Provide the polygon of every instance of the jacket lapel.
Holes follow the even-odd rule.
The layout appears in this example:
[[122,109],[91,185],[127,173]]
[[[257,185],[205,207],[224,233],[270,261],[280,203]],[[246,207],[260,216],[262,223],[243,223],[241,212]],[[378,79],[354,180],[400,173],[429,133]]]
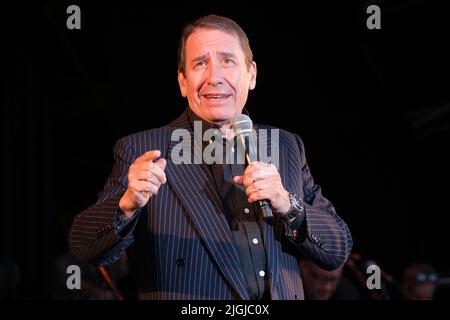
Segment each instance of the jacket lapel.
[[[249,299],[245,279],[241,271],[238,253],[237,253],[232,235],[225,217],[220,198],[217,192],[213,177],[207,166],[202,164],[176,164],[171,161],[171,153],[174,146],[180,143],[187,143],[186,147],[192,150],[192,145],[190,141],[170,141],[168,152],[166,156],[167,160],[166,173],[167,178],[175,192],[182,202],[193,223],[219,269],[225,277],[242,299]],[[186,111],[181,117],[173,122],[170,126],[174,129],[185,129],[191,132],[192,131]],[[203,154],[201,150],[199,154]]]

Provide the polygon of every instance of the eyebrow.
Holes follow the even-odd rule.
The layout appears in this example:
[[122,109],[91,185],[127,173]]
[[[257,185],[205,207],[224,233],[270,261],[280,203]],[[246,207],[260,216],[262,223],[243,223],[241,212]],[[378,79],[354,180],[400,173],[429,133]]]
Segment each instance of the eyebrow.
[[[204,54],[204,55],[197,57],[196,56],[193,60],[192,58],[192,64],[194,64],[199,61],[208,60],[208,54]],[[225,57],[230,57],[235,59],[237,58],[235,54],[230,52],[218,52],[218,53],[222,58]]]
[[219,52],[219,56],[220,55],[223,57],[227,57],[236,58],[236,55],[234,53],[228,52]]

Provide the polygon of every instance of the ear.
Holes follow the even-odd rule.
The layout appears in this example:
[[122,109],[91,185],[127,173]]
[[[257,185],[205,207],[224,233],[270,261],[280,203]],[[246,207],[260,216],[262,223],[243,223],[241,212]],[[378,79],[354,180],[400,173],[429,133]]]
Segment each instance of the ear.
[[249,80],[249,90],[253,90],[256,86],[256,82],[257,70],[256,62],[252,62],[252,63],[249,68],[250,79]]
[[184,97],[188,96],[187,95],[187,89],[186,80],[182,72],[178,71],[178,81],[180,89],[181,95]]

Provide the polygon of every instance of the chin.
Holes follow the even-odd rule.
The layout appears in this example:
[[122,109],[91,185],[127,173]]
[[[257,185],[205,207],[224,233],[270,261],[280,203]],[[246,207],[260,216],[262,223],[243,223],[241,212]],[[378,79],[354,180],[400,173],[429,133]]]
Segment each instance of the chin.
[[222,111],[218,112],[210,112],[210,119],[215,122],[223,122],[232,121],[230,120],[234,117],[234,113],[225,111]]

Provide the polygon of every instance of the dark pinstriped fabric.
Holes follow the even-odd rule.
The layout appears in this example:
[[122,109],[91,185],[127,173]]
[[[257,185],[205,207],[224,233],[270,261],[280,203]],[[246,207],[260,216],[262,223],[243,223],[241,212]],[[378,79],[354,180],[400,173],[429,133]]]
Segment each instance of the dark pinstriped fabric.
[[[70,242],[73,252],[83,260],[98,263],[113,263],[127,249],[131,266],[136,275],[141,299],[249,299],[244,277],[240,269],[238,254],[233,244],[231,232],[226,221],[220,198],[215,189],[213,176],[206,165],[174,164],[168,159],[172,149],[179,141],[171,141],[171,132],[178,127],[192,131],[186,111],[179,118],[167,126],[134,134],[118,140],[114,149],[115,165],[96,203],[75,217],[71,231]],[[298,194],[306,203],[306,234],[302,241],[286,236],[285,224],[277,217],[271,222],[264,221],[262,229],[267,256],[272,299],[304,299],[303,289],[297,260],[301,252],[326,269],[335,268],[345,262],[352,247],[352,238],[344,221],[338,217],[331,203],[322,196],[320,188],[314,182],[306,162],[303,145],[300,137],[280,129],[279,146],[280,150],[279,169],[285,188]],[[126,188],[128,168],[138,156],[151,149],[159,149],[168,161],[165,171],[168,181],[140,212],[138,217],[134,220],[128,234],[119,236],[115,225],[119,201]],[[271,129],[266,126],[258,125],[258,129]],[[270,134],[267,142],[270,149]]]

